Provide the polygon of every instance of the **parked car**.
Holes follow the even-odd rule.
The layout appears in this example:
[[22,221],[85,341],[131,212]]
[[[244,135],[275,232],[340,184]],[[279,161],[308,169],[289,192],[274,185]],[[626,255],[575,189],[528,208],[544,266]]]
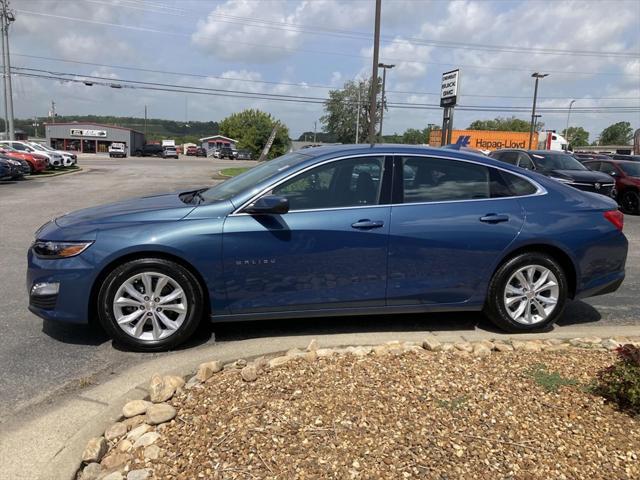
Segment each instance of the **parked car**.
[[11,162],[8,159],[0,158],[0,180],[11,180],[19,176],[19,172],[17,167]]
[[605,173],[613,177],[616,183],[617,197],[618,202],[625,212],[636,215],[640,214],[640,162],[609,159],[610,160],[592,161],[585,161],[583,164],[592,170]]
[[640,161],[640,155],[633,155],[617,154],[612,154],[611,157],[612,158],[616,160],[639,161]]
[[159,144],[146,144],[141,147],[134,152],[134,156],[140,156],[144,157],[151,156],[157,156],[162,157],[164,152],[164,148]]
[[121,158],[127,158],[126,144],[119,142],[114,142],[109,145],[108,149],[109,157],[112,158],[116,157]]
[[237,159],[242,160],[251,160],[252,158],[252,154],[250,150],[242,149],[240,150],[238,150],[238,152]]
[[36,149],[40,154],[44,153],[53,154],[59,154],[62,158],[62,166],[71,166],[77,164],[77,156],[75,153],[66,151],[56,150],[46,145],[40,144],[36,142],[28,142],[30,146]]
[[207,151],[206,149],[202,147],[198,147],[196,151],[196,156],[199,157],[207,157]]
[[529,170],[536,171],[557,181],[582,190],[601,194],[616,199],[615,182],[611,176],[598,172],[591,171],[570,155],[562,152],[543,150],[532,150],[528,151],[512,149],[492,151],[489,156],[498,160]]
[[44,171],[47,167],[47,161],[46,157],[33,153],[21,152],[5,145],[0,145],[0,154],[16,160],[23,160],[27,162],[30,168],[30,173],[38,173]]
[[18,141],[11,141],[5,140],[0,142],[0,146],[5,145],[10,147],[16,150],[21,152],[32,153],[36,153],[47,158],[48,166],[53,167],[58,167],[63,166],[65,162],[62,155],[58,153],[52,152],[43,151],[34,147],[26,142]]
[[213,157],[218,159],[222,159],[226,158],[230,159],[234,159],[234,156],[233,151],[231,147],[222,147],[214,151]]
[[0,159],[10,165],[11,169],[9,179],[16,180],[24,178],[24,175],[31,173],[29,167],[24,161],[16,160],[4,156],[0,158]]
[[195,156],[197,155],[198,147],[194,146],[188,146],[186,150],[186,155],[191,156]]
[[172,147],[168,146],[170,147],[164,147],[162,155],[163,158],[174,158],[178,159],[179,157],[177,151],[175,147]]
[[574,158],[581,162],[584,162],[588,160],[609,160],[612,158],[608,155],[595,153],[573,153]]
[[581,191],[537,173],[471,153],[423,147],[380,144],[324,147],[294,152],[262,164],[213,187],[128,200],[66,214],[40,227],[28,255],[27,281],[30,310],[44,319],[82,324],[94,313],[117,343],[140,350],[165,350],[187,341],[203,318],[219,321],[447,311],[483,311],[499,327],[515,333],[545,329],[560,317],[567,301],[616,291],[624,279],[628,243],[622,231],[624,218],[613,199]]

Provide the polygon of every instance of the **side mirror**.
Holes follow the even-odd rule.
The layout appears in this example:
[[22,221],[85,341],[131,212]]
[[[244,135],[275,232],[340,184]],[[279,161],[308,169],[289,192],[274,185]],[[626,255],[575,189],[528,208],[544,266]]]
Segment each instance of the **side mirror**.
[[244,212],[255,215],[264,214],[286,214],[289,210],[289,200],[285,197],[272,195],[268,195],[260,198],[255,202],[244,209]]

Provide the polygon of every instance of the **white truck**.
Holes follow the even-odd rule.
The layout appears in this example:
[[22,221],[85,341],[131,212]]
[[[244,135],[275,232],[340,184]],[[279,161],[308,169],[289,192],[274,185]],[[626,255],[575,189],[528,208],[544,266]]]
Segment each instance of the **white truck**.
[[109,157],[111,158],[115,157],[126,158],[127,154],[126,149],[126,144],[119,142],[114,142],[109,145],[108,149]]
[[552,130],[539,132],[538,141],[538,149],[543,150],[547,150],[562,151],[566,152],[569,148],[569,143],[564,137]]

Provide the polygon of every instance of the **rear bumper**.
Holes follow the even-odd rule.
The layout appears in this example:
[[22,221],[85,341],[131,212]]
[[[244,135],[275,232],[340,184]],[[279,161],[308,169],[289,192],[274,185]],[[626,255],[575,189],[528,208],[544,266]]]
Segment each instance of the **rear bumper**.
[[602,295],[612,293],[618,290],[625,278],[625,271],[617,272],[601,277],[590,282],[586,288],[576,294],[575,299],[580,299]]

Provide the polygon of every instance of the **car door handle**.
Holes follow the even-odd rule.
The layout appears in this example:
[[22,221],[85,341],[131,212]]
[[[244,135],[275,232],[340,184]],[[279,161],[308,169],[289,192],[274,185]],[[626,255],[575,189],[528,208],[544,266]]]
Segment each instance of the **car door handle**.
[[362,219],[352,224],[352,228],[365,230],[379,228],[383,227],[384,223],[383,221],[372,221],[368,219]]
[[489,223],[498,223],[505,222],[509,221],[509,216],[506,214],[495,214],[491,213],[486,215],[482,217],[480,217],[480,221],[482,222]]

